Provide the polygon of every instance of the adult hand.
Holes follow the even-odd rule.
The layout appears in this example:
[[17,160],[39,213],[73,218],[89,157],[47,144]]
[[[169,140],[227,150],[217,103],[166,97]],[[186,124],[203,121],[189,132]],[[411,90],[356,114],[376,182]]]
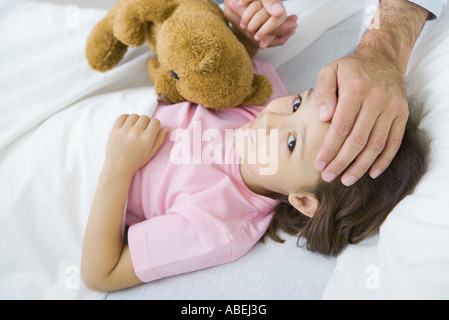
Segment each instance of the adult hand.
[[[286,12],[285,8],[282,3],[282,0],[260,0],[262,3],[266,11],[271,15],[278,18],[285,14]],[[250,3],[254,1],[255,0],[238,0],[238,5],[242,7],[246,6]]]
[[341,178],[343,184],[349,186],[353,184],[368,171],[372,178],[377,178],[389,165],[400,147],[409,113],[404,79],[409,58],[415,42],[428,15],[428,11],[409,1],[383,0],[376,14],[381,23],[378,29],[367,30],[355,52],[322,68],[314,92],[319,116],[322,121],[332,121],[323,145],[317,155],[315,162],[316,169],[322,171],[322,179],[329,182],[344,172]]
[[325,138],[324,144],[318,153],[315,164],[316,169],[323,170],[322,177],[325,181],[331,182],[346,169],[341,181],[345,185],[349,186],[353,184],[370,169],[370,176],[375,179],[387,168],[400,147],[409,113],[403,74],[395,65],[387,61],[382,61],[379,57],[355,53],[340,59],[324,67],[321,71],[314,92],[314,96],[317,104],[319,117],[323,121],[333,121]]
[[282,13],[277,16],[270,16],[267,10],[259,10],[261,7],[260,1],[248,1],[244,2],[237,0],[224,0],[224,16],[242,33],[254,48],[263,49],[283,45],[294,33],[297,27],[297,16],[293,15],[286,17],[286,12],[280,0],[279,2],[282,7]]

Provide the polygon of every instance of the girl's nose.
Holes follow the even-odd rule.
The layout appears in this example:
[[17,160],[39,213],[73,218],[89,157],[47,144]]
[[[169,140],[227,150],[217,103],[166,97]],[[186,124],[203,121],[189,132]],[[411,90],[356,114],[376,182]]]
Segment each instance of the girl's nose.
[[266,129],[267,133],[271,130],[275,129],[278,130],[287,125],[286,124],[287,120],[286,116],[279,113],[268,111],[263,114],[262,121],[264,128],[262,129]]

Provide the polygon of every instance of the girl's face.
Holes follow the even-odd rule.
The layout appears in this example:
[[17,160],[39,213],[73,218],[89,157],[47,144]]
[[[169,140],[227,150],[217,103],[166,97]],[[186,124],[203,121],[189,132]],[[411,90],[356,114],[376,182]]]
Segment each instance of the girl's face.
[[310,89],[299,96],[293,96],[285,97],[274,100],[252,121],[241,128],[240,133],[245,133],[237,136],[237,151],[241,159],[240,169],[243,179],[249,188],[256,193],[269,196],[275,193],[287,195],[313,190],[320,177],[321,173],[314,168],[314,160],[324,140],[325,135],[328,130],[330,123],[324,123],[319,120],[313,95]]

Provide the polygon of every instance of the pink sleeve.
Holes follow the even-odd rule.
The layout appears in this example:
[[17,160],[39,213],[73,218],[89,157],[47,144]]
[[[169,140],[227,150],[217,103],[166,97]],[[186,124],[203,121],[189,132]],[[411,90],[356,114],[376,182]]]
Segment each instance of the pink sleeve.
[[[208,221],[202,214],[186,216],[176,213],[169,213],[164,215],[141,222],[130,227],[128,235],[128,239],[134,270],[141,281],[148,282],[161,278],[201,269],[229,262],[232,260],[231,243],[227,235],[214,224]],[[203,216],[202,221],[196,221],[199,217],[195,216]]]
[[184,199],[177,202],[161,216],[154,217],[131,226],[128,232],[128,241],[134,270],[141,281],[148,282],[161,278],[206,268],[234,261],[245,255],[267,230],[271,217],[266,210],[259,212],[256,208],[271,208],[275,200],[269,199],[252,199],[255,205],[248,205],[241,189],[230,186],[228,178],[212,184],[205,190],[195,194],[188,194]]

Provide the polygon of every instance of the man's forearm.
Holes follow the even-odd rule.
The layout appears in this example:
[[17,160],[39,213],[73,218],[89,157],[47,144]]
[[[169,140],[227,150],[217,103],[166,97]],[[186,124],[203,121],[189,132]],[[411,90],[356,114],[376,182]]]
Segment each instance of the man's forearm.
[[415,43],[420,33],[429,13],[427,10],[411,2],[404,0],[382,0],[374,18],[373,28],[369,28],[365,33],[356,49],[356,53],[367,54],[385,59],[396,64],[400,72],[405,75],[409,58]]

